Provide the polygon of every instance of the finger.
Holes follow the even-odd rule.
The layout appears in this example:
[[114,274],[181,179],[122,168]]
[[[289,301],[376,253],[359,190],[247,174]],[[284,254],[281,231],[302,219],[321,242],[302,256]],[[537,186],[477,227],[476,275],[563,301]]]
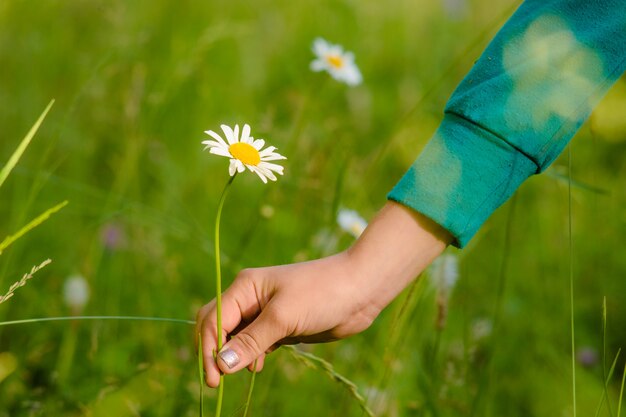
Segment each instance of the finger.
[[250,372],[258,372],[262,371],[264,364],[265,358],[265,354],[263,354],[253,361],[247,368]]
[[[260,309],[254,289],[248,280],[237,280],[222,294],[222,344],[226,341],[227,334],[231,332],[244,320],[253,317]],[[210,302],[203,311],[203,317],[200,326],[202,337],[204,364],[206,375],[207,384],[212,387],[216,387],[219,383],[219,378],[220,372],[218,367],[215,362],[214,353],[218,351],[217,324],[217,302]]]
[[[200,320],[200,328],[201,330],[200,337],[202,341],[202,352],[200,353],[202,356],[205,380],[206,384],[210,387],[215,388],[219,385],[221,371],[218,368],[214,358],[217,349],[215,347],[217,343],[216,326],[209,324],[210,320],[206,316]],[[222,334],[222,338],[226,337],[226,333],[223,329]]]
[[[196,350],[198,352],[198,347],[199,337],[202,341],[202,352],[198,353],[203,357],[204,378],[207,385],[214,388],[219,385],[219,377],[221,372],[218,368],[212,353],[208,359],[205,353],[207,345],[207,340],[216,340],[216,337],[214,333],[215,329],[209,326],[205,332],[205,322],[211,311],[215,308],[216,301],[214,298],[212,301],[202,307],[198,312],[196,316],[196,322],[194,335]],[[210,337],[207,338],[206,331],[211,333]]]
[[309,344],[324,343],[335,341],[341,339],[341,338],[336,335],[333,330],[328,330],[330,331],[326,331],[311,335],[294,337],[288,337],[281,340],[280,343],[282,345],[293,345],[301,343]]
[[285,344],[281,342],[283,341],[279,341],[271,346],[267,349],[266,349],[265,353],[266,355],[271,353],[277,349],[283,344]]
[[198,345],[198,337],[202,330],[202,323],[204,319],[208,312],[212,309],[216,302],[216,300],[214,299],[208,303],[200,308],[196,314],[196,318],[194,336],[194,344],[196,347],[196,352]]
[[283,319],[284,311],[276,307],[275,303],[270,302],[261,312],[258,317],[231,339],[218,354],[218,366],[225,373],[232,373],[236,372],[252,363],[254,359],[260,356],[268,349],[278,341],[286,337],[289,332],[289,322]]

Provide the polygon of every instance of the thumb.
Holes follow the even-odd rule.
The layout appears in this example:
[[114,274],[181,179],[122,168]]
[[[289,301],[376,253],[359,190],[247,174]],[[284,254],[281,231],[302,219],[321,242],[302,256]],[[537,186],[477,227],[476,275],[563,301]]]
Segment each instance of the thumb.
[[227,343],[223,347],[217,355],[217,363],[219,367],[223,372],[228,374],[236,372],[244,368],[254,362],[254,360],[262,355],[274,344],[288,335],[288,324],[281,317],[280,310],[270,303],[262,310],[255,320],[238,333]]

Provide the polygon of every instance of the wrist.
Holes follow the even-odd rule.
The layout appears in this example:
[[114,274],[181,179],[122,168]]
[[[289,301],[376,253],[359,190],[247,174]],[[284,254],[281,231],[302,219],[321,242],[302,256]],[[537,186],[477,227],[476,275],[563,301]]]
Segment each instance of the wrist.
[[354,277],[360,282],[356,283],[364,303],[377,306],[381,311],[439,255],[454,239],[449,232],[427,217],[395,202],[389,201],[370,223],[362,235],[346,253],[349,263],[354,269]]

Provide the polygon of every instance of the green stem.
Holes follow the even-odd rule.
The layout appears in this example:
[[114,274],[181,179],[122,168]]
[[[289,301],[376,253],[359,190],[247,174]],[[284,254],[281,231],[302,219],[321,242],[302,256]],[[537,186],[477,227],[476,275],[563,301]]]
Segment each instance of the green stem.
[[[231,184],[236,176],[236,172],[235,175],[231,176],[223,190],[219,201],[218,206],[215,223],[215,253],[216,275],[216,298],[217,320],[217,353],[221,350],[223,345],[222,334],[222,301],[221,296],[222,292],[221,285],[221,273],[220,250],[220,225],[222,209]],[[218,394],[215,417],[220,417],[222,405],[224,384],[224,378],[223,374],[220,374],[220,380],[218,390]]]
[[254,361],[254,362],[252,374],[251,381],[248,393],[244,411],[243,417],[247,417],[248,416],[249,406],[251,402],[251,399],[254,387],[256,374],[257,364],[257,360]]
[[626,366],[625,364],[624,371],[622,377],[622,379],[620,391],[619,400],[618,404],[617,417],[620,417],[621,413],[621,407],[623,399],[625,381],[626,379]]
[[571,342],[571,347],[572,385],[573,417],[577,416],[576,380],[575,326],[574,307],[574,289],[573,256],[572,211],[572,196],[571,189],[572,165],[571,144],[568,148],[568,222],[569,248],[569,267],[570,301],[570,320]]
[[195,321],[179,319],[169,318],[134,316],[65,316],[61,317],[50,317],[26,319],[0,322],[0,327],[2,326],[37,323],[41,322],[60,321],[89,320],[122,320],[143,321],[164,322],[168,322],[186,324],[194,325]]

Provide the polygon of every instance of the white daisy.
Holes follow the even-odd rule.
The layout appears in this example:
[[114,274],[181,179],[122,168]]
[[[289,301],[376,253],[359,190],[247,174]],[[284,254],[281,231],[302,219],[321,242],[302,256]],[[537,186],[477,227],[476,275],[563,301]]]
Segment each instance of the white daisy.
[[272,146],[262,149],[265,144],[263,139],[254,139],[250,134],[250,126],[245,124],[241,132],[241,137],[239,137],[239,126],[235,124],[234,129],[226,125],[220,125],[226,138],[226,141],[218,134],[210,129],[204,132],[213,138],[213,140],[207,140],[202,142],[211,153],[217,155],[231,158],[229,169],[230,176],[234,176],[236,172],[243,172],[246,167],[252,172],[256,173],[265,184],[268,178],[273,181],[277,179],[274,173],[283,174],[284,167],[267,161],[281,160],[287,158],[273,151],[277,148]]
[[316,55],[316,59],[310,63],[310,69],[317,72],[325,70],[335,79],[351,86],[356,86],[362,82],[362,75],[354,61],[354,55],[350,52],[344,52],[340,45],[334,45],[321,38],[315,38],[313,45],[313,51]]
[[338,224],[343,230],[349,233],[356,238],[360,236],[368,225],[367,221],[360,216],[359,213],[353,210],[345,209],[341,209],[338,214],[337,219]]

